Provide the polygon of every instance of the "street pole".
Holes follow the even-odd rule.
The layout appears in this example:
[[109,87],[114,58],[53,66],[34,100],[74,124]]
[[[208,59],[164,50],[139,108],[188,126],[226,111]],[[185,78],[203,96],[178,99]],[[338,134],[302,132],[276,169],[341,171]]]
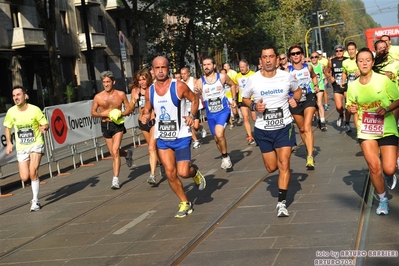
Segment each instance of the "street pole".
[[327,11],[325,10],[320,10],[322,11],[317,11],[318,28],[319,36],[320,50],[323,51],[322,37],[320,23],[320,15],[325,12]]
[[306,57],[310,56],[309,55],[308,50],[308,43],[307,38],[308,40],[308,35],[313,29],[324,28],[328,27],[342,25],[346,23],[344,22],[340,22],[338,23],[328,24],[317,27],[310,28],[306,33],[305,36],[305,45]]

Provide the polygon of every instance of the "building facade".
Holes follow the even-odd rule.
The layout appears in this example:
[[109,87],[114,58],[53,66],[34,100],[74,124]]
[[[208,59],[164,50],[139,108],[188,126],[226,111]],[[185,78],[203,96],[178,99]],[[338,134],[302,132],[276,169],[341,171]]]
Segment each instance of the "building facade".
[[[116,75],[116,88],[127,92],[127,86],[130,82],[134,71],[133,64],[132,29],[132,14],[119,6],[117,0],[55,0],[56,45],[57,55],[60,65],[64,92],[67,85],[71,83],[78,88],[75,94],[74,100],[80,100],[91,99],[94,94],[103,90],[99,75],[102,71],[110,70]],[[0,82],[0,112],[4,112],[12,105],[11,90],[14,85],[23,85],[28,91],[29,101],[43,108],[49,104],[48,86],[51,75],[46,39],[43,29],[40,24],[40,19],[34,0],[0,0],[0,62],[0,73],[2,73],[2,82]],[[145,48],[139,53],[146,53]]]

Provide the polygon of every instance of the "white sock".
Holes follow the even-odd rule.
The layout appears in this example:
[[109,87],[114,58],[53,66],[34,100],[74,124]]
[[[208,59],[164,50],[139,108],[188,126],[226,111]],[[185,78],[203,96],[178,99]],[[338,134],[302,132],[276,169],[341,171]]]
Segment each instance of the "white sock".
[[31,181],[31,187],[33,195],[33,199],[34,201],[38,201],[38,197],[40,185],[40,180],[38,179],[34,181]]
[[386,193],[385,190],[382,194],[378,194],[378,195],[380,199],[380,201],[383,201],[387,198],[385,197]]
[[323,117],[324,118],[320,118],[321,123],[324,123],[325,122],[325,118]]

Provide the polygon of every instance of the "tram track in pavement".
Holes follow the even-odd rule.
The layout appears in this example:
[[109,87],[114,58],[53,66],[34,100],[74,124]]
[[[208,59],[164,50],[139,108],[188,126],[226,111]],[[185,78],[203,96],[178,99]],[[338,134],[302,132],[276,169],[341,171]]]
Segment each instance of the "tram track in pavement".
[[[87,210],[59,224],[43,232],[29,240],[22,243],[10,250],[0,254],[0,260],[16,252],[42,238],[56,231],[61,229],[79,219],[93,212],[114,201],[130,193],[134,190],[146,183],[146,181],[135,186],[125,190],[119,194],[106,200]],[[26,202],[12,207],[7,209],[0,212],[0,216],[15,210],[26,207]],[[46,198],[54,194],[53,190],[52,192],[47,193],[40,196],[40,199]],[[82,182],[76,182],[69,187],[72,187],[80,184]],[[135,160],[141,159],[148,156],[139,156],[141,157],[135,158]],[[104,174],[106,172],[100,171],[102,172],[95,173],[94,175]],[[112,173],[112,169],[106,171]]]
[[[270,172],[256,181],[222,213],[207,226],[203,231],[198,234],[183,248],[170,259],[165,265],[177,266],[198,246],[232,213],[254,190],[272,174]],[[368,225],[368,218],[370,214],[370,210],[372,206],[373,188],[370,189],[370,182],[369,177],[367,177],[364,186],[363,201],[362,206],[360,211],[359,224],[354,246],[354,250],[365,247]],[[335,113],[334,109],[325,117],[326,119],[330,117]],[[294,153],[303,142],[301,140],[298,145],[293,150]],[[319,129],[316,126],[313,130],[313,132]],[[364,265],[362,264],[357,264],[357,266]]]
[[[166,265],[178,265],[198,246],[238,207],[258,186],[268,178],[272,174],[268,173],[257,180],[251,185],[217,217],[212,221],[200,232],[195,236],[182,248],[172,257],[168,261]],[[93,212],[122,197],[143,185],[144,182],[125,190],[119,194],[102,202],[79,214],[43,232],[29,240],[0,255],[0,260],[8,256],[17,252],[27,246],[42,238],[63,228],[77,220]],[[370,213],[371,204],[373,195],[370,189],[370,183],[368,177],[364,187],[363,202],[360,212],[359,225],[354,246],[354,250],[364,247],[366,240],[365,235],[367,234],[368,216]],[[0,215],[10,212],[19,208],[26,207],[26,204],[21,204],[0,212]],[[336,112],[332,111],[326,116],[326,119],[332,116]],[[41,196],[42,199],[49,196],[54,192]],[[302,140],[293,150],[293,152],[302,144]],[[137,160],[147,156],[142,156],[134,160]],[[72,185],[77,185],[81,182],[77,182]],[[318,130],[316,126],[313,130],[314,131]],[[103,174],[103,172],[99,173],[97,174]]]

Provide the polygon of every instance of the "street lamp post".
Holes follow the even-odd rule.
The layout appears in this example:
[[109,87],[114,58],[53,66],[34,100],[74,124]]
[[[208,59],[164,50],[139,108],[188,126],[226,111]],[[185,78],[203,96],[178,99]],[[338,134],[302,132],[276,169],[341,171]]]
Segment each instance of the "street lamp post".
[[327,14],[326,13],[328,12],[326,10],[323,10],[315,12],[317,13],[318,27],[319,40],[320,46],[320,50],[323,51],[322,38],[320,23],[320,19],[324,18],[323,17],[323,13]]
[[328,24],[317,27],[310,28],[306,33],[305,36],[305,44],[306,56],[307,58],[309,54],[308,51],[308,43],[307,38],[308,40],[308,34],[314,29],[326,28],[327,27],[336,26],[345,24],[344,22],[340,22],[338,23]]
[[351,35],[344,38],[343,45],[346,46],[346,40],[352,37],[362,36],[364,34],[362,33],[359,34]]

